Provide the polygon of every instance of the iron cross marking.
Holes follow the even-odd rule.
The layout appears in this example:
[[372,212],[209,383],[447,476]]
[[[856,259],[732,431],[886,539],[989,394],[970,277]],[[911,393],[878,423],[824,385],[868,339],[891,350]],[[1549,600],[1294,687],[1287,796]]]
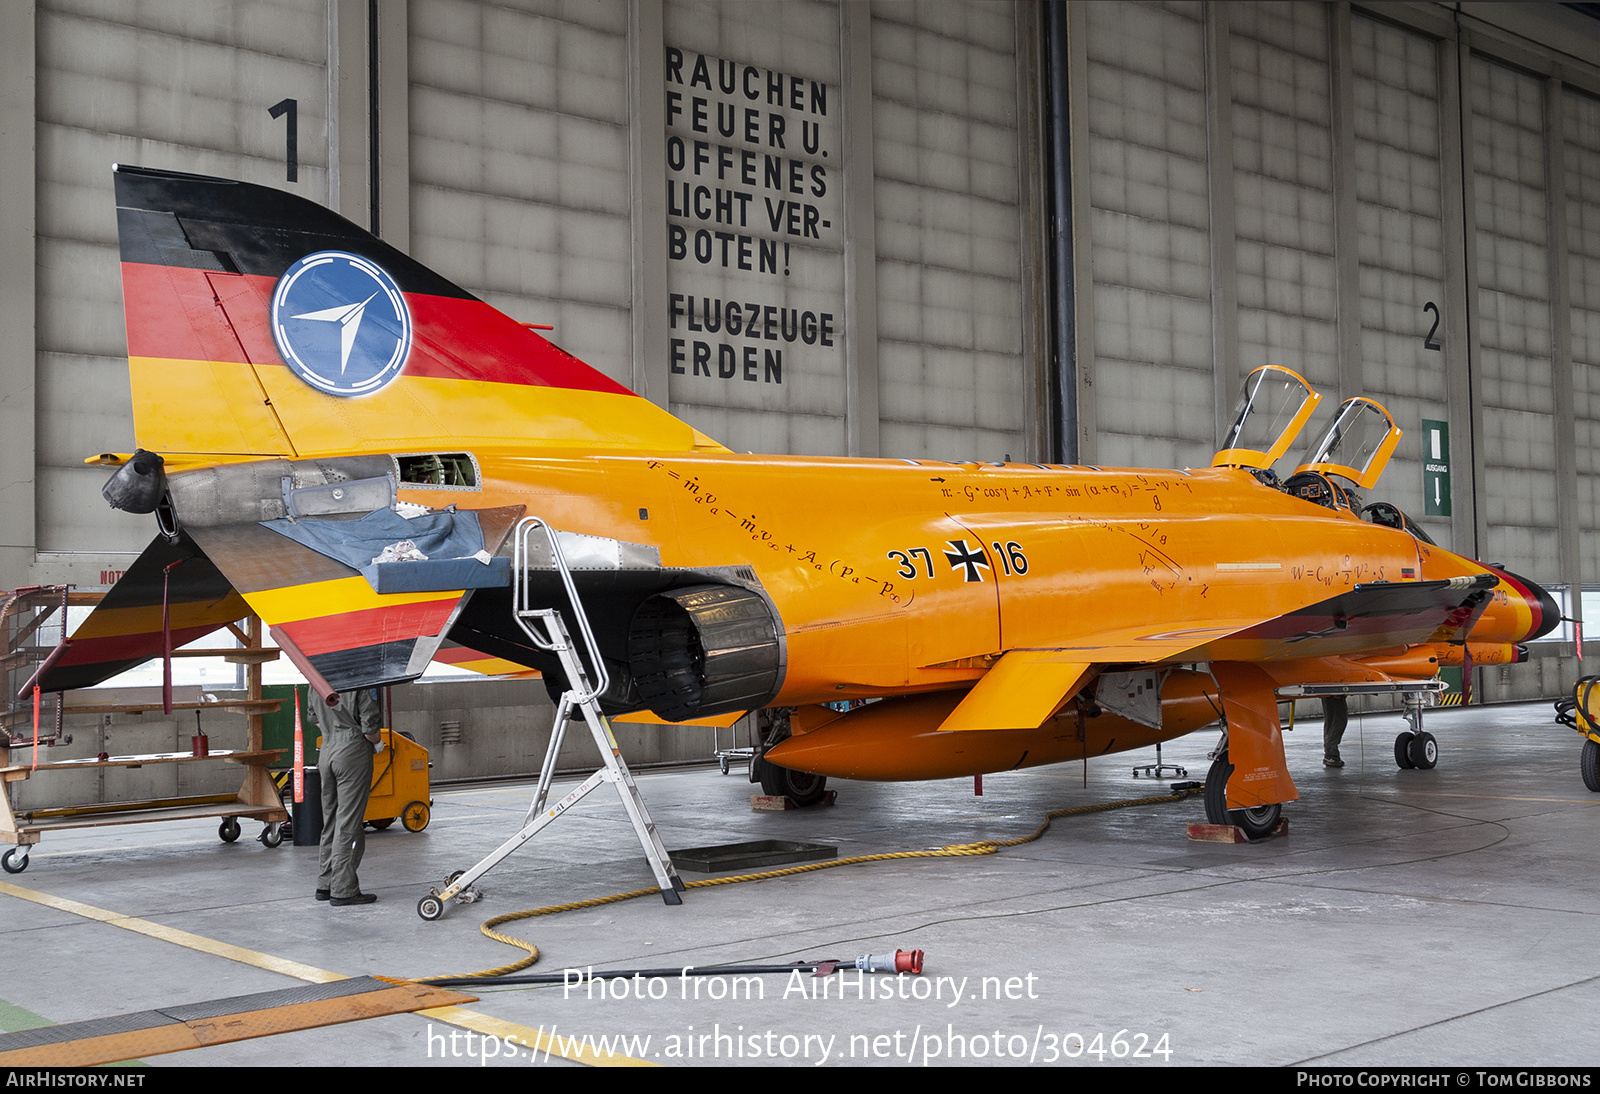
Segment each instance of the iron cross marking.
[[978,568],[990,569],[990,565],[982,551],[980,543],[978,551],[974,553],[965,540],[946,541],[953,550],[944,552],[953,570],[965,568],[965,583],[982,582],[984,578]]

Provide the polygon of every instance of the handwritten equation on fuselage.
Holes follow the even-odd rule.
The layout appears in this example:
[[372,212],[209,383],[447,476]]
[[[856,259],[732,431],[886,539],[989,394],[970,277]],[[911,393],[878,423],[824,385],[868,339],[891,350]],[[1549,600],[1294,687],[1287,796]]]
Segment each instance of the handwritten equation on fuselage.
[[[1072,565],[1080,568],[1091,559],[1098,570],[1134,569],[1158,596],[1180,589],[1204,600],[1217,583],[1223,588],[1269,580],[1334,588],[1389,579],[1387,562],[1358,560],[1347,554],[1293,560],[1278,556],[1262,562],[1231,562],[1208,558],[1201,564],[1179,561],[1186,541],[1185,522],[1214,515],[1164,501],[1195,498],[1194,486],[1185,476],[1131,474],[1114,476],[1099,472],[1057,483],[1032,481],[996,483],[985,473],[975,482],[952,481],[944,475],[930,477],[943,518],[952,521],[953,538],[933,539],[924,519],[917,517],[917,529],[874,561],[839,556],[802,536],[779,534],[758,513],[732,510],[697,474],[652,459],[647,465],[675,482],[709,516],[724,519],[753,542],[796,565],[871,589],[897,606],[909,605],[919,584],[935,581],[968,584],[1023,578],[1036,569],[1034,547],[1044,549],[1043,558],[1060,553],[1030,539],[1068,529],[1111,534],[1111,539],[1075,537]],[[1012,528],[997,528],[980,519],[976,524],[952,511],[951,501],[973,503],[972,517],[998,508],[1015,513],[1022,522]],[[1093,508],[1091,498],[1121,509],[1117,502],[1149,505],[1149,517],[1064,511],[1071,507]],[[1017,510],[1049,510],[1046,520]],[[889,578],[879,576],[885,566],[893,568]],[[1248,551],[1255,544],[1228,544]]]
[[1135,474],[1120,479],[1107,476],[1056,483],[1030,481],[1003,483],[991,481],[952,483],[941,476],[930,480],[936,485],[941,500],[958,500],[1016,505],[1047,505],[1053,502],[1065,504],[1093,499],[1126,499],[1148,498],[1153,512],[1163,511],[1163,498],[1174,494],[1193,495],[1193,485],[1182,477],[1151,476]]
[[646,466],[654,471],[660,471],[680,486],[708,516],[726,519],[737,526],[737,534],[747,534],[751,541],[796,564],[856,585],[876,589],[877,594],[897,606],[909,605],[914,598],[914,591],[902,591],[892,582],[871,576],[859,561],[830,556],[804,544],[804,537],[789,537],[775,534],[754,511],[744,515],[731,509],[694,474],[686,474],[667,466],[661,461],[649,460]]

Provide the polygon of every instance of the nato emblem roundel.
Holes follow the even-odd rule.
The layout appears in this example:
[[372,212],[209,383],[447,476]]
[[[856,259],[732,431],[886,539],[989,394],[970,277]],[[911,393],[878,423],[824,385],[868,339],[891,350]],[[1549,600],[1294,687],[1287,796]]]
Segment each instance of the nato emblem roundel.
[[324,251],[305,256],[294,263],[278,281],[271,302],[271,326],[278,349],[293,372],[313,388],[339,396],[358,396],[376,392],[395,379],[403,369],[411,349],[413,331],[411,316],[398,285],[386,271],[367,259],[341,251]]

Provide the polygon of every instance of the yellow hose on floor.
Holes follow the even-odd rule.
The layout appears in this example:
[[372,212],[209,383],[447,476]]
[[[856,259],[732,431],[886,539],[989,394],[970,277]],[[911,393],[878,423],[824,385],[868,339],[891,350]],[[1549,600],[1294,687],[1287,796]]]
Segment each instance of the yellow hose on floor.
[[[686,890],[782,877],[877,861],[924,858],[986,856],[1001,850],[1035,841],[1042,837],[1055,819],[1138,806],[1177,802],[1200,793],[1200,789],[1188,789],[1165,795],[1056,810],[1047,814],[1044,820],[1031,834],[1007,840],[987,840],[926,850],[869,854],[741,875],[686,882]],[[499,915],[486,920],[479,929],[485,936],[526,952],[526,956],[513,963],[468,974],[415,978],[414,983],[427,983],[439,980],[493,978],[521,971],[537,962],[541,953],[535,944],[494,930],[498,926],[509,922],[621,902],[662,892],[657,885],[607,896]]]

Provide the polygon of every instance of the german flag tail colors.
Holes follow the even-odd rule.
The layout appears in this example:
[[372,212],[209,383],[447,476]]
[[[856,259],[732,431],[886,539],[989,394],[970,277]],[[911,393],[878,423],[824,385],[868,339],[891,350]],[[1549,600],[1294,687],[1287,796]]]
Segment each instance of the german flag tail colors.
[[622,385],[352,223],[311,201],[265,186],[119,165],[115,183],[135,431],[139,445],[183,466],[226,459],[515,446],[592,451],[683,451],[721,447]]
[[165,653],[168,636],[173,649],[185,645],[249,614],[248,606],[217,567],[203,554],[188,535],[180,532],[172,541],[159,535],[129,568],[119,582],[73,634],[65,651],[41,677],[43,690],[56,691],[90,686]]

